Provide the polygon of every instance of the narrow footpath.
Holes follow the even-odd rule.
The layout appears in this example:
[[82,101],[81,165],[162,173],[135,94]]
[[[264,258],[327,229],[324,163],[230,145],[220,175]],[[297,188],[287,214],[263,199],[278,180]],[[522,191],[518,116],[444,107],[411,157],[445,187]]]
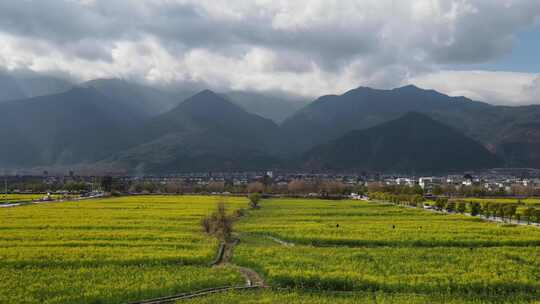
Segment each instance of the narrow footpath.
[[267,288],[269,287],[261,276],[253,269],[236,265],[231,262],[235,247],[239,244],[240,240],[238,238],[230,241],[222,243],[218,248],[216,259],[212,264],[212,267],[231,267],[237,269],[243,277],[245,281],[245,285],[216,287],[164,297],[128,303],[131,304],[158,304],[173,303],[177,301],[184,300],[211,295],[213,294],[232,291],[252,290],[262,288]]

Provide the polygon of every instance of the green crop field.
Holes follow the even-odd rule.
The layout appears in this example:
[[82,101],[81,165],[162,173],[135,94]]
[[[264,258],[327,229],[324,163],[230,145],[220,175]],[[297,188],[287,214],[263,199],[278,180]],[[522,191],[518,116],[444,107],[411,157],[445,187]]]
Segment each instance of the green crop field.
[[[17,202],[25,202],[42,199],[46,195],[44,194],[0,194],[0,204],[6,203]],[[58,197],[60,196],[53,196],[53,198]]]
[[510,198],[465,198],[464,201],[471,201],[483,203],[482,202],[504,203],[519,203],[524,206],[533,206],[540,207],[540,198],[526,198],[522,199]]
[[[366,292],[374,293],[384,302],[457,302],[490,303],[494,301],[513,303],[540,300],[540,230],[536,228],[488,223],[476,218],[454,215],[439,214],[416,209],[354,201],[267,200],[263,202],[260,210],[252,211],[237,227],[244,235],[242,244],[235,250],[234,258],[237,264],[248,266],[258,270],[272,286],[312,292],[359,291],[358,297],[369,297]],[[264,236],[271,236],[295,245],[284,246]],[[297,301],[302,303],[301,294]]]
[[[533,303],[540,300],[540,228],[485,222],[478,218],[430,212],[387,204],[379,204],[360,201],[332,201],[297,199],[262,199],[260,209],[250,210],[235,223],[234,231],[241,241],[233,250],[232,263],[256,270],[271,287],[263,290],[225,293],[194,299],[187,303],[495,303]],[[197,196],[141,196],[19,207],[0,210],[0,303],[119,303],[226,285],[242,285],[245,281],[234,266],[213,268],[209,266],[216,253],[217,241],[202,234],[199,220],[213,209],[220,198]],[[229,211],[247,207],[247,200],[242,198],[225,198]]]
[[[244,282],[237,272],[227,268],[215,269],[208,266],[215,257],[217,241],[200,233],[199,219],[215,207],[216,197],[193,197],[145,196],[49,204],[0,209],[0,303],[119,303],[204,288]],[[233,208],[246,205],[246,200],[229,198],[227,203]]]

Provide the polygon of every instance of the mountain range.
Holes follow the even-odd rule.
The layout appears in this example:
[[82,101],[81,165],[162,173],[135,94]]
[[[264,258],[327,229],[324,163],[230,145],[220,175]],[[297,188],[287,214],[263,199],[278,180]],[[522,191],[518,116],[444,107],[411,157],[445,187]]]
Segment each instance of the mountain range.
[[351,130],[365,129],[397,118],[411,111],[423,113],[434,119],[454,128],[483,145],[503,160],[508,167],[540,167],[540,106],[536,105],[515,107],[501,106],[494,106],[486,103],[474,101],[464,97],[451,97],[432,90],[425,90],[411,85],[391,90],[379,90],[363,87],[349,91],[340,96],[330,95],[319,98],[284,121],[282,128],[287,130],[286,135],[297,140],[296,151],[305,151],[311,147],[325,143]]
[[364,171],[385,172],[416,173],[416,172],[431,173],[443,172],[451,168],[457,171],[464,171],[472,169],[487,169],[502,166],[502,161],[480,144],[464,135],[460,132],[431,118],[427,115],[414,112],[410,112],[396,119],[364,130],[349,131],[343,136],[326,144],[320,145],[307,152],[302,158],[307,168],[313,168],[339,170],[346,170],[355,169]]
[[270,151],[278,140],[279,127],[272,121],[248,112],[217,94],[209,90],[205,90],[189,98],[171,110],[153,118],[137,129],[137,139],[131,148],[111,157],[106,161],[121,165],[122,167],[135,168],[137,172],[162,172],[173,173],[180,168],[186,171],[213,170],[258,169],[273,163]]
[[46,85],[55,82],[48,79],[39,85],[34,82],[34,90],[24,89],[21,80],[6,76],[0,80],[0,135],[3,147],[0,151],[0,168],[43,168],[87,165],[96,168],[114,168],[120,171],[140,174],[223,170],[249,170],[273,168],[312,170],[360,170],[364,171],[434,173],[498,167],[540,167],[540,106],[503,107],[471,100],[464,97],[451,97],[435,91],[409,86],[388,90],[360,87],[339,95],[322,96],[310,103],[298,98],[279,98],[253,92],[233,92],[217,93],[207,90],[192,94],[188,92],[171,92],[117,79],[100,79],[74,85]]

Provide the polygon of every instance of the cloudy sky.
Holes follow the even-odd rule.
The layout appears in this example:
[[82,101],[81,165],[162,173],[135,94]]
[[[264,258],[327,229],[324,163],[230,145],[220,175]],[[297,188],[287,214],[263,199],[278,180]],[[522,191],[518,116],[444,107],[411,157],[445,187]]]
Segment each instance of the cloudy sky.
[[310,96],[342,92],[361,85],[382,88],[390,88],[410,83],[427,88],[433,88],[452,95],[462,95],[496,104],[517,104],[540,103],[540,1],[536,0],[127,0],[1,0],[0,5],[0,68],[12,71],[28,70],[71,78],[78,81],[107,77],[118,77],[160,85],[195,83],[222,90],[226,89],[289,92]]

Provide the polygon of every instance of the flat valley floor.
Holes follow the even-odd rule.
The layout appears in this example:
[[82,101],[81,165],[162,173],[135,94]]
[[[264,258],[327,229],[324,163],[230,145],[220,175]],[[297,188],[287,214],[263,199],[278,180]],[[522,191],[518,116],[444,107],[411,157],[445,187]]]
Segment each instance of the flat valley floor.
[[[193,196],[161,196],[155,195],[98,199],[89,201],[42,204],[0,209],[0,303],[124,303],[223,286],[241,286],[246,284],[246,269],[259,276],[267,287],[255,290],[231,291],[188,300],[183,303],[529,303],[540,302],[540,228],[486,222],[478,218],[437,213],[380,203],[359,201],[333,201],[305,199],[262,199],[260,209],[248,210],[248,199],[235,197]],[[228,252],[228,263],[212,267],[219,245],[218,241],[202,232],[200,220],[213,211],[218,201],[224,201],[229,212],[246,208],[246,213],[235,222],[234,233],[239,243]]]

